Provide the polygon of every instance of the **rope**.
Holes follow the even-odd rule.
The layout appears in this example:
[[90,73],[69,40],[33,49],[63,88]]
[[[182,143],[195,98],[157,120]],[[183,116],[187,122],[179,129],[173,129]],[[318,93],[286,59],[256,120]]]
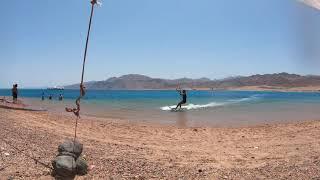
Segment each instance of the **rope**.
[[[48,162],[48,164],[47,164],[39,160],[42,158],[37,158],[34,156],[32,152],[30,153],[33,155],[30,155],[24,152],[27,150],[25,149],[22,150],[17,147],[6,140],[2,137],[0,137],[0,141],[1,141],[8,145],[14,149],[21,154],[27,157],[28,158],[32,159],[36,164],[39,164],[46,168],[51,169],[49,170],[53,170],[53,169]],[[3,130],[7,131],[6,134],[9,133],[14,134],[18,136],[19,136],[20,139],[26,142],[25,139],[26,138],[23,138],[18,134],[6,128],[3,128]],[[2,155],[1,157],[4,163],[4,161]],[[28,149],[30,149],[29,147]]]
[[5,99],[5,97],[1,98],[0,97],[0,102],[11,103],[11,102]]
[[[80,119],[80,111],[81,109],[80,104],[81,100],[85,95],[86,92],[85,87],[83,83],[85,66],[87,51],[89,38],[90,34],[92,19],[94,9],[94,5],[97,4],[97,0],[91,0],[91,11],[87,36],[85,48],[84,57],[83,61],[81,78],[80,89],[80,94],[76,101],[75,100],[76,108],[70,108],[66,107],[65,110],[68,112],[73,112],[76,117],[74,139],[74,144],[73,148],[75,147],[75,143],[77,136],[77,131],[78,119]],[[52,167],[49,165],[39,161],[39,160],[32,156],[31,156],[24,153],[22,152],[24,151],[16,147],[12,144],[5,140],[4,138],[0,137],[0,140],[7,144],[13,148],[21,154],[25,155],[27,157],[32,159],[37,163],[41,164],[43,166],[52,170]],[[7,102],[5,98],[1,99],[0,100],[2,102]],[[1,149],[0,148],[1,158],[3,161],[2,153]],[[6,167],[4,167],[0,169],[0,171],[1,171]]]
[[92,20],[94,9],[94,5],[97,4],[97,0],[91,0],[91,12],[90,17],[89,24],[86,41],[84,56],[82,67],[81,81],[80,86],[80,94],[78,98],[76,99],[75,103],[77,108],[70,108],[66,107],[65,110],[68,112],[73,112],[76,117],[75,127],[74,140],[74,145],[77,137],[77,129],[78,121],[80,118],[80,109],[81,111],[80,105],[81,99],[85,96],[86,90],[85,92],[85,87],[83,83],[85,67],[87,52],[88,45],[90,34]]
[[27,155],[29,154],[24,153],[24,150],[21,150],[13,145],[7,141],[0,137],[0,140],[4,142],[5,143],[10,146],[21,154],[31,159],[37,164],[39,164],[51,170],[53,169],[50,165],[42,162],[38,159],[33,156]]

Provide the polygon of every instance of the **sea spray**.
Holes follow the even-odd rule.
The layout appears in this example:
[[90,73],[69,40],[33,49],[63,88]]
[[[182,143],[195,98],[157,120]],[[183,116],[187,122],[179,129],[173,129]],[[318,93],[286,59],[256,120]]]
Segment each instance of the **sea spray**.
[[[211,102],[207,104],[188,104],[181,107],[182,109],[189,110],[206,109],[216,107],[220,107],[232,104],[257,100],[262,96],[260,95],[252,95],[252,96],[244,98],[229,100],[228,101],[223,103],[222,101],[221,103],[215,102]],[[170,111],[175,108],[176,108],[176,105],[172,105],[170,106],[165,106],[160,108],[161,110],[166,111]]]
[[227,101],[230,102],[236,103],[245,102],[252,101],[260,99],[263,95],[260,95],[257,94],[253,95],[249,97],[239,99],[235,99],[229,100]]
[[[224,106],[225,103],[221,103],[211,102],[212,103],[204,104],[190,104],[182,106],[183,109],[190,110],[202,109],[206,108],[215,107]],[[173,106],[167,106],[161,107],[161,110],[165,111],[169,111],[176,107],[176,105],[171,105]]]

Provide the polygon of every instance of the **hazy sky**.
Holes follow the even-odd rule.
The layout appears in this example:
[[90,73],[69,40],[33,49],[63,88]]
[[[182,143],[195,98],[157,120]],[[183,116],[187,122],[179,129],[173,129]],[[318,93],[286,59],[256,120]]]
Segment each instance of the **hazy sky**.
[[[212,78],[221,78],[236,75],[248,75],[262,73],[286,72],[304,74],[320,74],[315,63],[304,63],[305,57],[301,57],[300,47],[302,34],[299,28],[305,25],[300,23],[306,21],[298,15],[303,14],[313,18],[312,25],[307,34],[313,29],[311,40],[320,39],[320,12],[297,3],[293,0],[141,0],[104,0],[101,8],[96,8],[92,26],[92,32],[88,52],[85,80],[103,80],[113,76],[117,76],[132,73],[142,74],[154,77],[169,78],[189,77],[194,78],[205,77]],[[23,87],[41,87],[79,83],[82,60],[90,8],[89,0],[11,0],[1,2],[0,11],[0,88],[11,87],[15,81]]]

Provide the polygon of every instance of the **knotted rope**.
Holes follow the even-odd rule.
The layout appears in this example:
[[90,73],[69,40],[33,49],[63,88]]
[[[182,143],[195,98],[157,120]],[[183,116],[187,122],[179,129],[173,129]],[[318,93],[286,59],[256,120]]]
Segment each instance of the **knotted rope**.
[[90,16],[89,25],[88,29],[86,42],[84,56],[82,70],[80,88],[80,94],[78,98],[77,98],[75,102],[76,106],[76,108],[70,108],[66,107],[65,110],[68,112],[73,112],[76,117],[77,117],[75,125],[74,142],[75,143],[77,135],[77,128],[78,120],[80,117],[80,112],[81,108],[80,107],[80,103],[81,99],[85,96],[86,90],[85,92],[85,87],[83,83],[85,66],[86,59],[87,53],[87,51],[89,39],[91,27],[92,18],[94,9],[94,5],[99,3],[96,1],[98,0],[91,0],[91,12]]

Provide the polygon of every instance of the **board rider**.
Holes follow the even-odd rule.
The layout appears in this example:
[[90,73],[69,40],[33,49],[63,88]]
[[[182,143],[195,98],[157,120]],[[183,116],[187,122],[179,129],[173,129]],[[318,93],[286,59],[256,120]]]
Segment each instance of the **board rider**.
[[183,103],[184,105],[187,101],[187,95],[186,90],[176,89],[182,98],[183,99],[179,102],[174,110],[177,110],[179,106],[180,110]]

